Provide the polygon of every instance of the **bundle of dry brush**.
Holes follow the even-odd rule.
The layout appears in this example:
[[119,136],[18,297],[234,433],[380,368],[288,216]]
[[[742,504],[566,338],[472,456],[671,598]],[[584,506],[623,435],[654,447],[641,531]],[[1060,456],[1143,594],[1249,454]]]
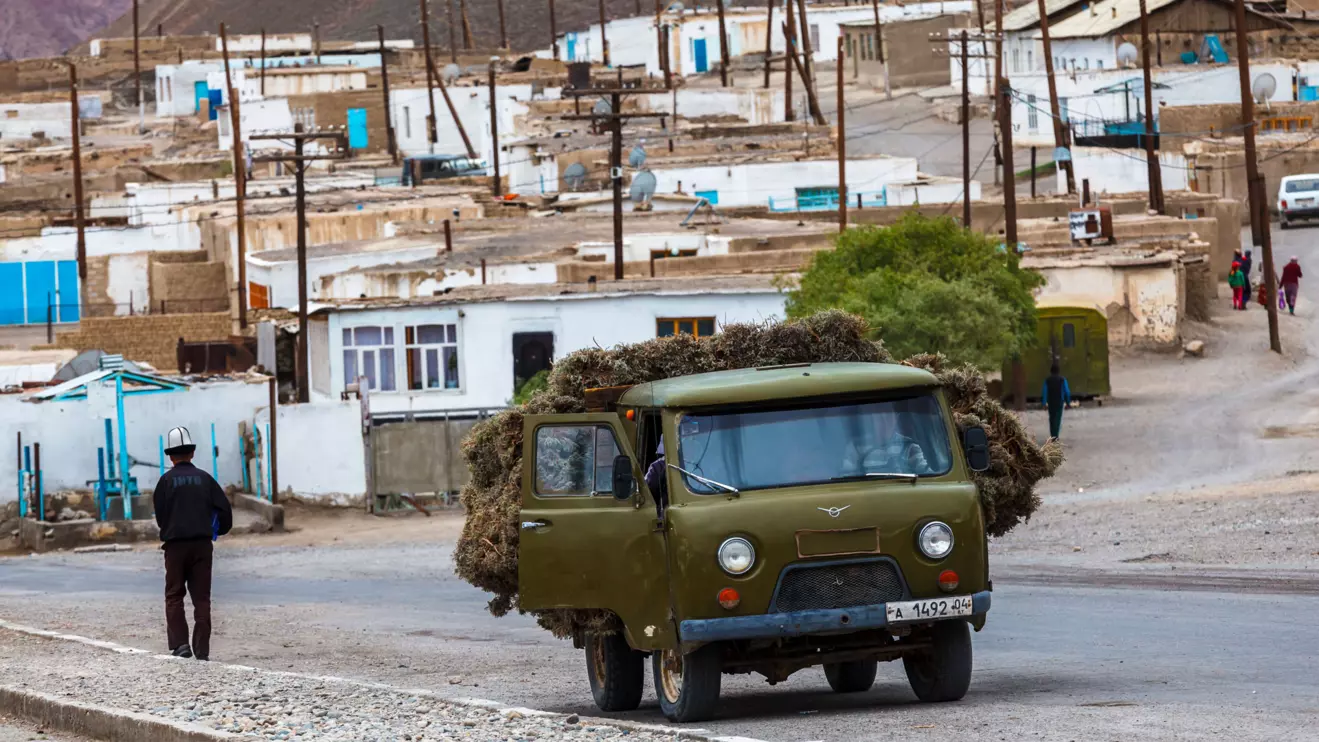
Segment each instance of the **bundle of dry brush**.
[[[797,321],[726,325],[720,334],[707,338],[678,335],[610,349],[587,349],[568,355],[553,366],[546,389],[534,395],[523,407],[508,410],[476,426],[462,446],[472,476],[461,497],[468,516],[454,556],[457,574],[473,585],[494,594],[488,608],[496,617],[518,608],[518,556],[524,414],[584,413],[586,389],[628,385],[705,372],[796,363],[845,362],[895,362],[861,317],[832,310]],[[1034,484],[1053,473],[1063,460],[1059,443],[1036,444],[1017,418],[988,395],[984,377],[973,367],[950,364],[942,355],[926,355],[912,357],[902,363],[931,371],[943,384],[960,430],[976,424],[984,426],[990,441],[992,465],[988,471],[974,475],[982,500],[988,534],[999,537],[1027,519],[1040,506]],[[556,610],[536,613],[540,625],[563,639],[577,632],[609,632],[617,629],[613,616],[603,611]]]

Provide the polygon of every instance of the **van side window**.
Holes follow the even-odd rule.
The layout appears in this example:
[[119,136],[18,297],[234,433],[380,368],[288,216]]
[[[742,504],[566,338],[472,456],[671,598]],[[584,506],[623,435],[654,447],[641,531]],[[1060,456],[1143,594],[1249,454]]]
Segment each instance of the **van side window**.
[[1075,326],[1071,323],[1065,323],[1062,328],[1063,344],[1063,348],[1073,348],[1076,344]]
[[612,493],[613,460],[620,452],[611,427],[597,425],[578,425],[574,426],[547,426],[538,428],[536,432],[535,492],[542,496],[592,496]]

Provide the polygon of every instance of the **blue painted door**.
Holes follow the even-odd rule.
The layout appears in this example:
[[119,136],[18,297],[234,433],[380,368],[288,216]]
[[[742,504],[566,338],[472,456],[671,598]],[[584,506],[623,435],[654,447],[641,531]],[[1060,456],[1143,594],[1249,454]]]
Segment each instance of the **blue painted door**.
[[202,102],[209,100],[209,93],[206,81],[196,81],[194,84],[194,92],[195,102],[194,113],[200,112]]
[[209,90],[209,101],[210,105],[208,117],[209,120],[216,120],[218,116],[218,109],[223,103],[223,90]]
[[566,60],[571,61],[578,61],[576,58],[576,34],[568,34],[566,38],[567,54]]
[[698,198],[704,198],[712,205],[718,205],[719,201],[718,190],[708,190],[706,191],[696,191],[694,195]]
[[0,263],[0,325],[12,325],[23,324],[25,320],[24,306],[23,273],[23,264],[18,262]]
[[25,263],[25,277],[27,301],[27,323],[37,324],[46,322],[49,305],[54,302],[56,291],[56,261],[35,261]]
[[367,113],[365,108],[347,109],[347,122],[349,145],[350,149],[366,149],[368,145]]
[[693,39],[693,56],[697,73],[703,73],[708,71],[708,67],[707,44],[705,39]]
[[80,295],[77,262],[67,260],[58,262],[57,269],[57,278],[59,294],[59,307],[57,321],[62,322],[77,322],[80,318]]

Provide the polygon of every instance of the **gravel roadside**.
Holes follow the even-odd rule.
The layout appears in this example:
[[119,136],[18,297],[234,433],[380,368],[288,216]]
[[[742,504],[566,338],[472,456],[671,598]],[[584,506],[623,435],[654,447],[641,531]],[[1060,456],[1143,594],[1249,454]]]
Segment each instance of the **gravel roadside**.
[[626,738],[630,742],[656,742],[679,739],[678,733],[605,725],[596,721],[515,709],[496,709],[450,703],[427,693],[329,678],[318,679],[235,666],[141,654],[117,654],[79,645],[0,630],[0,675],[5,685],[201,725],[232,734],[281,742],[367,742],[405,740],[563,740],[580,742]]

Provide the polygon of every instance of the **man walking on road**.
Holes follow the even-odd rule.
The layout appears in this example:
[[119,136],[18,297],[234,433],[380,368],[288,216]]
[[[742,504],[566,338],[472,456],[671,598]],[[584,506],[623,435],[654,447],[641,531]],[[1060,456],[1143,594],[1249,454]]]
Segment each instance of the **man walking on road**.
[[[232,508],[224,492],[211,476],[191,464],[195,448],[188,430],[178,426],[168,432],[166,453],[174,466],[160,478],[153,495],[155,515],[160,531],[165,564],[165,608],[169,649],[173,655],[208,660],[211,629],[210,599],[212,574],[213,540],[232,529]],[[191,593],[194,617],[194,629],[190,646],[183,598]]]
[[1055,439],[1059,438],[1064,408],[1070,403],[1070,390],[1066,379],[1061,375],[1059,363],[1056,359],[1051,365],[1050,374],[1045,380],[1042,390],[1043,400],[1048,410],[1050,433],[1050,438]]
[[1280,283],[1289,313],[1293,315],[1299,287],[1299,281],[1302,277],[1302,273],[1297,256],[1292,256],[1288,264],[1283,268]]

